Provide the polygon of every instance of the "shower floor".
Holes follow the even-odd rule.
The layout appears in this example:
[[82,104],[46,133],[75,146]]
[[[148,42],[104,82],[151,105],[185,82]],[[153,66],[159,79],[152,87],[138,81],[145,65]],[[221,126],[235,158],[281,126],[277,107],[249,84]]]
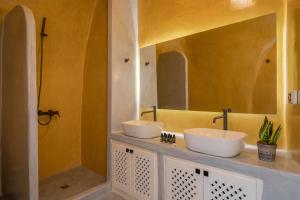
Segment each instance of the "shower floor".
[[39,194],[40,200],[60,200],[72,197],[101,184],[105,183],[105,178],[99,175],[93,171],[88,169],[84,167],[78,167],[67,171],[50,177],[40,181],[39,188]]
[[109,192],[107,193],[102,195],[98,197],[91,199],[94,200],[125,200],[125,199],[118,195],[111,192]]

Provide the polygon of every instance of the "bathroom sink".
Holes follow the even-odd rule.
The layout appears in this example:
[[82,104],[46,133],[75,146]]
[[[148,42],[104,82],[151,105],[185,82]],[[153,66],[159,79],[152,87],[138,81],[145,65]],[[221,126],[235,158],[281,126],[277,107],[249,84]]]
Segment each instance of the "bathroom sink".
[[184,131],[184,138],[186,145],[190,150],[207,154],[222,157],[233,157],[239,154],[244,148],[244,140],[247,134],[240,132],[220,130],[216,129],[200,128],[195,128],[193,129],[189,129]]
[[162,123],[158,122],[142,120],[135,120],[131,121],[123,122],[122,123],[123,130],[125,135],[137,138],[144,138],[142,139],[151,138],[159,137],[162,131],[163,125]]

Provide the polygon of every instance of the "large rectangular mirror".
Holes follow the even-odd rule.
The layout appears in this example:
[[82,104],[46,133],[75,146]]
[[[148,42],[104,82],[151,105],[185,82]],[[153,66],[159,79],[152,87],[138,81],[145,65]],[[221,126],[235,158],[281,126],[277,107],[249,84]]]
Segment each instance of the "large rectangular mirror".
[[272,14],[264,16],[187,36],[140,49],[141,108],[144,108],[156,105],[161,109],[187,110],[202,111],[220,111],[224,108],[231,108],[233,112],[244,113],[267,113],[272,114],[276,113],[276,72],[277,68],[276,47],[276,14]]

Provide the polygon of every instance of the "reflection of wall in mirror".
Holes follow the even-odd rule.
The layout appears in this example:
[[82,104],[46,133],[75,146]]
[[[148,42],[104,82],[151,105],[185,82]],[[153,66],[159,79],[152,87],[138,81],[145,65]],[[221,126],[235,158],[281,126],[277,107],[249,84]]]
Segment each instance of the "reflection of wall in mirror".
[[170,51],[157,55],[157,88],[158,108],[162,109],[188,110],[188,106],[187,77],[187,61],[183,54],[179,52],[174,51]]
[[189,110],[214,111],[219,111],[226,107],[231,107],[235,112],[250,113],[276,113],[276,18],[275,14],[264,16],[223,27],[199,33],[185,37],[157,44],[157,57],[161,54],[166,52],[175,51],[181,52],[186,56],[189,63]]
[[150,107],[156,105],[157,107],[157,92],[156,65],[156,48],[154,44],[153,46],[151,46],[140,49],[140,105],[142,110]]

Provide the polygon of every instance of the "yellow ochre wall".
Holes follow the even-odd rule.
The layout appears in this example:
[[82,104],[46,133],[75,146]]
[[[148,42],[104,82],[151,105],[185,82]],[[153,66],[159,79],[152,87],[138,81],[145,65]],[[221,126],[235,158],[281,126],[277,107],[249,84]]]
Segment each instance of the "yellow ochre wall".
[[107,42],[107,1],[98,1],[91,26],[89,39],[88,41],[86,53],[84,73],[83,99],[82,106],[82,161],[83,165],[95,171],[104,176],[106,175],[106,152],[107,120],[107,67],[108,63],[107,58],[107,51],[108,47]]
[[[288,24],[287,35],[287,76],[288,90],[300,89],[300,0],[289,0],[287,7],[287,20]],[[289,149],[296,150],[300,151],[300,123],[299,125],[300,119],[300,105],[293,105],[289,104],[287,107],[287,126],[288,138]],[[298,157],[300,163],[300,153]]]
[[[289,131],[288,124],[286,121],[286,110],[287,106],[286,97],[286,65],[283,51],[285,47],[283,38],[285,33],[284,8],[286,4],[283,0],[254,0],[252,6],[244,9],[231,6],[230,0],[205,0],[201,1],[189,0],[141,0],[139,3],[139,38],[140,48],[184,36],[230,24],[257,17],[273,13],[276,13],[277,21],[277,114],[267,116],[272,120],[274,120],[275,124],[283,124],[283,132],[280,141],[279,147],[285,149],[292,148],[291,144],[288,139],[294,133]],[[212,124],[212,118],[221,113],[210,112],[174,111],[168,110],[159,110],[157,119],[163,122],[167,130],[178,131],[182,131],[187,128],[200,127],[222,128],[222,120],[218,120],[216,124]],[[251,144],[255,144],[257,140],[258,131],[265,115],[263,114],[242,114],[232,113],[229,117],[229,128],[233,130],[248,132],[247,142]]]
[[[37,46],[38,66],[39,70],[40,40],[41,21],[43,16],[47,17],[46,31],[49,36],[45,39],[44,48],[44,54],[43,91],[41,99],[41,109],[45,110],[52,109],[59,110],[61,114],[61,119],[54,119],[49,126],[39,126],[39,175],[41,179],[74,167],[82,164],[81,153],[81,142],[82,108],[84,72],[84,68],[91,64],[88,60],[94,46],[90,45],[88,51],[86,52],[89,36],[93,35],[95,30],[90,30],[98,0],[23,0],[0,0],[0,16],[2,16],[18,4],[22,4],[30,8],[35,16],[37,31]],[[106,64],[107,57],[105,53],[98,53],[97,58],[105,61],[98,64]],[[99,0],[99,4],[104,8],[107,4],[105,0]],[[101,20],[100,25],[106,31],[106,24]],[[102,48],[106,50],[107,46],[103,43],[97,50]],[[100,104],[106,105],[106,101],[101,101]],[[107,94],[101,93],[102,89],[100,92],[103,97]],[[102,122],[105,127],[107,122]],[[106,128],[102,127],[101,131]],[[99,141],[103,140],[99,137]],[[86,85],[85,87],[91,87]]]

